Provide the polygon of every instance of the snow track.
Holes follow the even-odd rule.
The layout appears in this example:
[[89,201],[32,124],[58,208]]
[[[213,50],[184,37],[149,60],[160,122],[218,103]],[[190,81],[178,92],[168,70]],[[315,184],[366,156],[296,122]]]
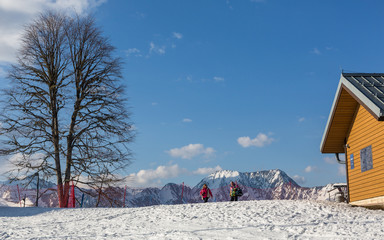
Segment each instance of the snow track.
[[384,212],[380,210],[372,210],[352,207],[346,204],[342,204],[327,202],[280,200],[265,200],[261,201],[223,202],[217,203],[173,205],[165,205],[137,208],[93,208],[71,209],[29,208],[0,207],[0,239],[384,239]]

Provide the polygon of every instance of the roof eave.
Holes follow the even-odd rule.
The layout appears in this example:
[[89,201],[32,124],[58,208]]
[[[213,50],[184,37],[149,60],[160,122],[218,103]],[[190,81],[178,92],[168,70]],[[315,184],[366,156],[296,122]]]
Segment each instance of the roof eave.
[[[342,82],[340,79],[338,86],[335,96],[327,122],[323,135],[321,143],[320,148],[321,153],[324,153],[325,142],[329,133],[330,129],[330,126],[335,113],[337,103],[341,93],[342,87]],[[343,78],[343,76],[340,77]]]
[[[342,73],[339,83],[333,103],[331,109],[322,139],[321,143],[320,148],[321,153],[324,153],[325,142],[326,142],[330,129],[331,123],[334,117],[336,109],[340,96],[342,89],[345,89],[358,103],[362,105],[379,121],[384,121],[384,114],[378,106],[377,106],[370,100],[350,82],[345,78]],[[343,152],[338,152],[341,153]]]

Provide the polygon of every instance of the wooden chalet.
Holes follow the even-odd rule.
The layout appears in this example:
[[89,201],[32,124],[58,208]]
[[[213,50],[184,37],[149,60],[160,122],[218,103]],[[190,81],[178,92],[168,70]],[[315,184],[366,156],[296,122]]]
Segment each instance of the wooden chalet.
[[342,73],[336,94],[324,133],[320,148],[322,153],[335,153],[338,159],[338,154],[345,154],[345,160],[348,190],[348,201],[353,205],[384,208],[384,73]]

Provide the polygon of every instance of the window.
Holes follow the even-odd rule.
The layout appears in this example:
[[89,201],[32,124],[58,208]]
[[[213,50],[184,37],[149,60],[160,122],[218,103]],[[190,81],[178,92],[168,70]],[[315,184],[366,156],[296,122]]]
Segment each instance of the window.
[[365,148],[360,151],[361,165],[361,171],[363,172],[369,170],[373,168],[372,155],[372,147],[371,145]]
[[352,154],[350,154],[350,168],[353,169],[354,169],[354,155]]

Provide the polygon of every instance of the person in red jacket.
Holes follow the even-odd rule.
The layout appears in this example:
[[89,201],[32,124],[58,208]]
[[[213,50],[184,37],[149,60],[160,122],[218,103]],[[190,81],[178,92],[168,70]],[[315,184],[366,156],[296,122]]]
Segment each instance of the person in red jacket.
[[201,189],[200,194],[201,196],[203,201],[206,202],[207,202],[210,197],[213,197],[211,190],[207,187],[207,184],[204,184],[202,190]]

